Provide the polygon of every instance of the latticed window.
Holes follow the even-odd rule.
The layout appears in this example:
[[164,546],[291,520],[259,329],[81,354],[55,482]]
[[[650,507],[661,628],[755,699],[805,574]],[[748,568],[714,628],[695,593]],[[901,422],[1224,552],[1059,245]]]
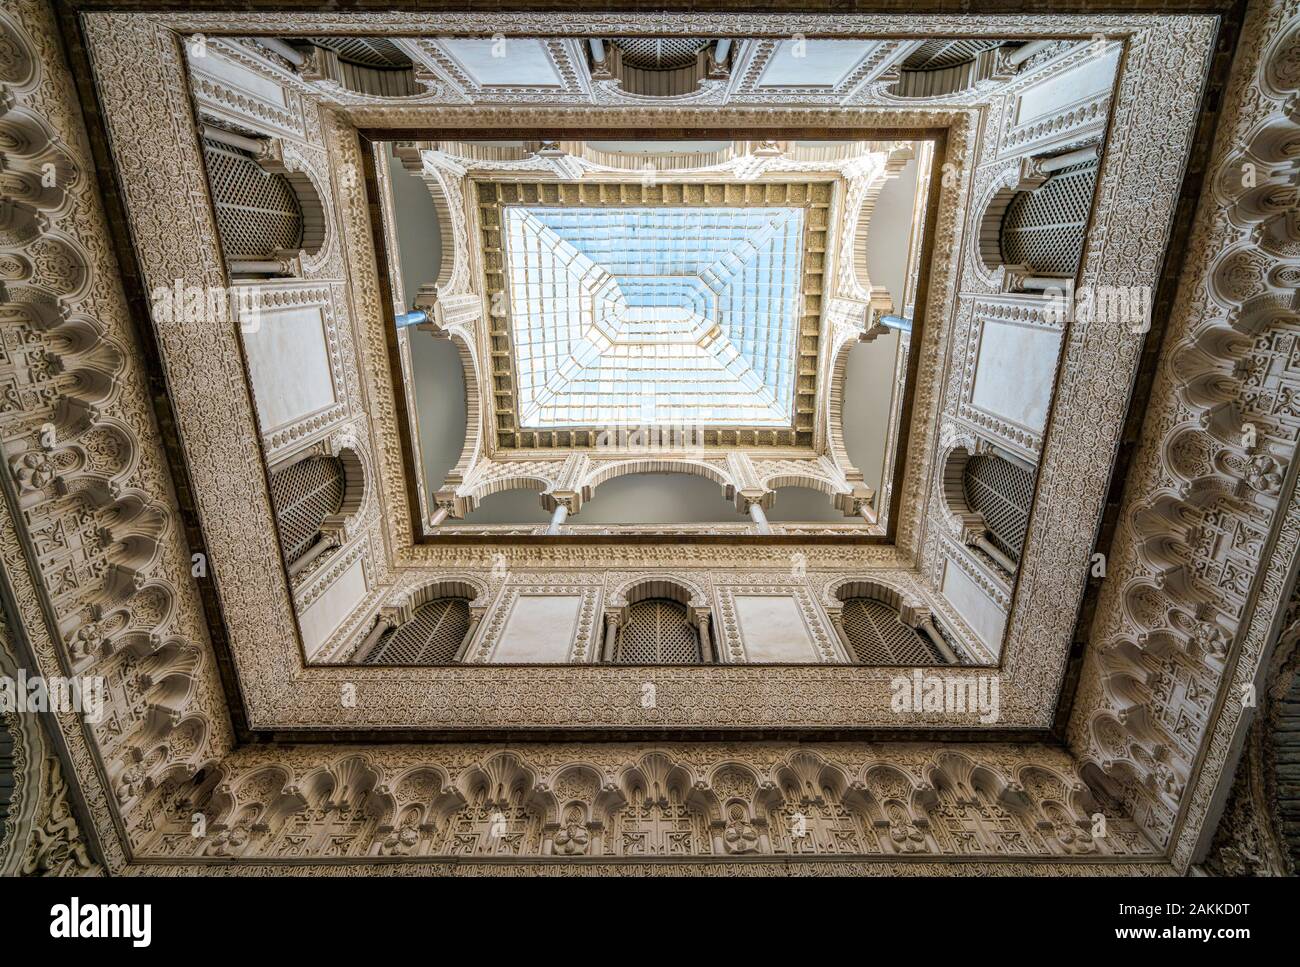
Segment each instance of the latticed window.
[[902,66],[909,70],[937,70],[958,66],[971,61],[978,55],[984,51],[1001,45],[1001,40],[977,40],[973,39],[957,40],[940,39],[925,42],[906,58]]
[[1084,245],[1086,227],[1094,190],[1097,167],[1095,161],[1055,173],[1036,190],[1018,193],[1008,206],[1001,225],[1001,245],[1003,261],[1009,265],[1025,265],[1034,273],[1072,277],[1077,272]]
[[440,598],[426,603],[417,608],[409,620],[384,634],[374,649],[365,659],[365,664],[387,664],[410,665],[444,664],[453,662],[468,632],[470,620],[468,604],[463,598]]
[[708,47],[710,41],[706,39],[677,37],[669,38],[617,38],[612,41],[622,51],[624,63],[639,68],[657,70],[675,69],[693,65],[699,52]]
[[898,611],[887,604],[867,598],[852,598],[844,602],[841,615],[844,632],[853,648],[855,661],[865,664],[931,664],[942,660],[928,640],[922,635],[900,621]]
[[686,607],[680,603],[665,599],[647,599],[629,606],[626,622],[619,632],[615,661],[632,664],[694,664],[702,661],[698,635],[689,621]]
[[325,518],[340,511],[345,489],[345,475],[341,462],[335,457],[309,457],[271,475],[271,495],[286,561],[292,564],[319,540],[321,527]]
[[333,50],[342,58],[355,64],[373,68],[387,69],[411,67],[410,58],[390,39],[378,37],[367,38],[350,36],[310,37],[310,43]]
[[982,514],[992,542],[1011,558],[1018,560],[1023,546],[1033,494],[1033,475],[1027,469],[995,455],[981,455],[970,458],[965,467],[963,482],[967,504],[971,510]]
[[280,174],[268,172],[258,165],[250,155],[236,148],[205,139],[203,147],[219,231],[226,259],[268,259],[280,251],[295,251],[302,247],[303,217],[297,197],[287,178]]

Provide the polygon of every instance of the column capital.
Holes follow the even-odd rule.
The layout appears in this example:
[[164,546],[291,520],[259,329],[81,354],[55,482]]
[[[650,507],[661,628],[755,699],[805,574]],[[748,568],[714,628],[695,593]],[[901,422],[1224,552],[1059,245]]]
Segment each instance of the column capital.
[[434,502],[439,509],[447,510],[447,516],[456,519],[462,519],[473,510],[472,502],[467,496],[459,494],[455,489],[445,488],[434,493]]
[[570,515],[575,515],[579,513],[583,502],[581,490],[552,490],[542,493],[541,498],[542,505],[545,510],[554,511],[557,506],[564,506]]
[[738,513],[746,514],[750,512],[750,507],[756,505],[764,510],[772,508],[775,497],[775,491],[763,488],[744,488],[736,491],[734,497],[734,504]]
[[876,494],[873,488],[861,483],[855,483],[849,491],[835,495],[836,506],[847,516],[863,516],[864,507],[874,515]]

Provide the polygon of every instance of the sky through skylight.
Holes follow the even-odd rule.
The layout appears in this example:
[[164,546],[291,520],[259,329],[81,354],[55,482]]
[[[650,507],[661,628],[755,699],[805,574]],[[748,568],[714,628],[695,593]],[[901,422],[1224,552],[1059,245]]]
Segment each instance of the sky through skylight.
[[520,206],[504,210],[507,273],[521,422],[523,427],[676,425],[790,426],[800,312],[803,214],[802,208],[552,208]]

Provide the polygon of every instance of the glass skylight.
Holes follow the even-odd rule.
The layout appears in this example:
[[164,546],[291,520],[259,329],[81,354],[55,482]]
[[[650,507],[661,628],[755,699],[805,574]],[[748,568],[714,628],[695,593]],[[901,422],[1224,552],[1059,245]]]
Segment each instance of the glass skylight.
[[520,206],[504,210],[507,274],[521,426],[529,428],[637,425],[727,425],[755,427],[791,425],[801,291],[803,210],[799,208],[553,208]]

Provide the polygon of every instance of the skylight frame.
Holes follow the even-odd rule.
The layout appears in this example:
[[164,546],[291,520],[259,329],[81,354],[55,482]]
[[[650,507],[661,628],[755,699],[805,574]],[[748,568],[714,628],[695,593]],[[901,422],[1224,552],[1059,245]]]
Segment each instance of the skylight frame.
[[[632,425],[793,427],[799,337],[805,209],[801,206],[745,206],[689,207],[622,205],[588,208],[551,205],[507,205],[502,212],[506,291],[517,363],[520,427],[533,430]],[[533,300],[556,296],[558,271],[567,272],[568,289],[580,290],[555,310]],[[630,386],[654,385],[658,369],[678,369],[638,406]],[[655,323],[677,318],[672,333],[660,333]],[[578,409],[573,419],[547,419],[547,414]]]
[[504,212],[510,208],[796,208],[803,209],[798,291],[799,305],[794,334],[790,421],[777,426],[738,422],[703,425],[700,435],[705,446],[792,447],[806,449],[813,445],[825,268],[831,240],[829,230],[837,186],[833,175],[810,175],[804,180],[760,182],[688,181],[649,183],[610,181],[588,182],[518,181],[489,177],[472,180],[471,196],[477,203],[484,291],[504,293],[500,309],[489,316],[487,338],[491,347],[496,447],[503,450],[592,447],[607,425],[577,424],[539,428],[522,426],[519,384],[521,369],[515,343],[505,239]]

